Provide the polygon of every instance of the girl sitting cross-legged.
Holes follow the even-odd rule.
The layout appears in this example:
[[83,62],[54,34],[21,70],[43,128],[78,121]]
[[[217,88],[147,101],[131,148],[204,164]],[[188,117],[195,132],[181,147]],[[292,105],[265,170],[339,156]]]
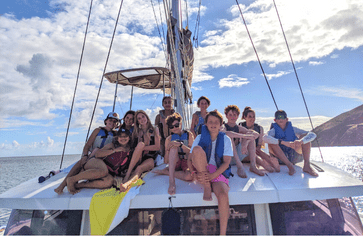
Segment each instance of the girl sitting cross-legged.
[[170,165],[162,170],[154,170],[153,172],[157,174],[165,175],[169,175],[169,184],[168,193],[172,195],[176,193],[175,177],[182,180],[188,181],[192,180],[191,173],[188,167],[188,162],[192,159],[188,159],[189,153],[194,140],[193,135],[190,131],[182,130],[182,118],[179,113],[175,113],[167,117],[166,122],[172,134],[166,139],[166,150],[164,160],[165,163]]

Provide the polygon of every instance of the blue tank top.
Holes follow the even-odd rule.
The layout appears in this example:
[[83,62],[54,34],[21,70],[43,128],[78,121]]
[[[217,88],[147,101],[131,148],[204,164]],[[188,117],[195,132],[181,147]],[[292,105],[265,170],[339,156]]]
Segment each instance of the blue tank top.
[[201,133],[201,126],[204,125],[204,119],[201,115],[201,113],[202,112],[198,111],[195,113],[198,117],[198,122],[194,129],[194,130],[197,136],[198,135]]

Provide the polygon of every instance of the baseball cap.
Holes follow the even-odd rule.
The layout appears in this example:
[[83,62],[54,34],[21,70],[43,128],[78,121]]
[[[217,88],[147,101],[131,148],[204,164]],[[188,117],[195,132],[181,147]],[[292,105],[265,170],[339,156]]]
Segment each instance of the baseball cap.
[[275,119],[286,119],[287,117],[287,115],[285,111],[283,110],[279,110],[275,112]]
[[119,114],[115,112],[111,112],[107,115],[106,120],[110,118],[115,119],[118,121],[120,121]]

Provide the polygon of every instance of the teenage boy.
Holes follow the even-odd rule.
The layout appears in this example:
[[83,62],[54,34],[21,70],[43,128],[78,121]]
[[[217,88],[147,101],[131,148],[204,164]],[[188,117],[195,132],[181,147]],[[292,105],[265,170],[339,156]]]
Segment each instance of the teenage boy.
[[271,128],[267,135],[264,136],[264,140],[268,145],[270,155],[277,157],[279,161],[286,164],[289,170],[289,174],[293,175],[296,171],[293,165],[303,160],[304,162],[303,171],[317,178],[318,174],[310,165],[310,158],[311,142],[316,138],[316,134],[312,132],[308,132],[297,128],[292,126],[292,123],[288,121],[287,115],[284,110],[279,110],[275,112],[275,123],[272,123]]
[[165,141],[168,136],[172,134],[170,130],[166,124],[166,118],[170,115],[174,113],[175,111],[173,108],[173,101],[171,97],[169,96],[165,96],[162,100],[162,105],[164,109],[165,110],[160,110],[158,115],[156,116],[155,121],[155,125],[157,125],[159,129],[161,138],[160,143],[160,148],[161,156],[163,156],[164,158],[165,152]]
[[248,177],[244,171],[242,161],[245,157],[249,156],[250,164],[250,171],[255,173],[263,177],[264,173],[256,167],[256,158],[257,160],[256,152],[256,148],[255,139],[258,138],[259,134],[253,130],[249,130],[245,127],[239,126],[236,123],[240,113],[240,109],[235,105],[229,105],[224,110],[226,117],[228,121],[223,126],[221,131],[226,133],[233,141],[233,154],[232,164],[237,164],[237,174],[242,178]]
[[220,228],[220,235],[226,235],[229,215],[229,200],[228,196],[229,188],[229,181],[228,179],[231,174],[230,160],[233,155],[233,151],[231,139],[224,133],[219,131],[223,121],[222,115],[216,110],[208,113],[205,119],[205,125],[202,126],[201,134],[197,136],[193,143],[191,150],[192,155],[189,155],[193,162],[188,162],[188,166],[190,170],[196,169],[196,171],[192,171],[193,178],[198,180],[198,182],[202,184],[204,188],[203,200],[210,201],[212,200],[211,192],[213,191],[217,197],[219,214]]

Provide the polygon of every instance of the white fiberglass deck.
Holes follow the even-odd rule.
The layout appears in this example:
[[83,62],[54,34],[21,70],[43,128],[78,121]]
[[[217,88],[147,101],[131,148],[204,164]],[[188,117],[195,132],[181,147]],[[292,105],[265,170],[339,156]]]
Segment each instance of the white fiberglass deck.
[[[248,171],[247,170],[248,178],[244,179],[237,176],[236,171],[236,166],[232,167],[232,172],[235,176],[230,178],[230,186],[231,188],[229,193],[230,205],[259,204],[265,203],[286,202],[307,200],[326,199],[363,195],[363,183],[347,173],[327,164],[321,163],[315,163],[325,171],[319,173],[319,177],[313,177],[303,173],[301,167],[296,166],[297,173],[289,177],[286,166],[281,166],[281,173],[267,173],[262,177]],[[0,208],[23,209],[63,209],[76,210],[89,209],[90,202],[93,194],[100,190],[94,189],[83,189],[78,193],[74,195],[69,194],[66,188],[63,194],[59,195],[53,191],[61,182],[67,173],[60,173],[42,183],[38,183],[37,178],[30,180],[0,195]],[[168,207],[169,203],[167,190],[168,188],[168,176],[159,176],[149,172],[144,179],[146,183],[141,187],[140,192],[132,201],[131,208],[135,209],[140,208],[161,208]],[[200,185],[179,180],[176,180],[176,194],[172,201],[174,207],[212,206],[218,204],[215,196],[213,193],[213,201],[202,201],[203,192]],[[245,165],[245,171],[249,167]],[[157,167],[164,168],[164,165]]]

